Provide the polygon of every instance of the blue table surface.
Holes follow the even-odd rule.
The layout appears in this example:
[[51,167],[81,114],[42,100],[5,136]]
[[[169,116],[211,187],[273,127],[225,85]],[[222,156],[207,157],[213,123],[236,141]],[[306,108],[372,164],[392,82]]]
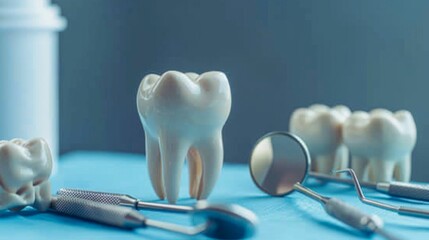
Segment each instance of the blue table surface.
[[[379,236],[366,236],[332,218],[325,213],[320,204],[298,193],[294,193],[285,197],[270,197],[260,191],[253,183],[246,165],[232,164],[225,163],[216,187],[209,198],[210,202],[234,203],[239,204],[253,211],[260,218],[257,232],[253,239],[383,239]],[[135,154],[102,152],[72,152],[61,157],[57,174],[52,177],[52,193],[63,187],[122,193],[126,193],[146,201],[158,201],[150,185],[144,156]],[[19,213],[6,212],[0,213],[0,239],[139,239],[188,239],[184,236],[153,229],[141,229],[129,231],[45,212],[39,212],[27,208]],[[322,194],[339,198],[367,212],[379,215],[385,222],[385,229],[404,239],[429,239],[429,220],[400,216],[394,213],[364,205],[358,201],[351,187],[333,183],[322,185],[315,182],[307,181],[306,185]],[[393,198],[370,190],[366,190],[368,197],[396,204],[419,207],[429,210],[429,203],[420,202]],[[185,215],[144,211],[140,211],[149,218],[190,225],[190,219]],[[189,198],[187,193],[188,187],[187,168],[184,168],[181,187],[179,204],[192,205],[195,201]],[[201,235],[195,239],[205,239]]]

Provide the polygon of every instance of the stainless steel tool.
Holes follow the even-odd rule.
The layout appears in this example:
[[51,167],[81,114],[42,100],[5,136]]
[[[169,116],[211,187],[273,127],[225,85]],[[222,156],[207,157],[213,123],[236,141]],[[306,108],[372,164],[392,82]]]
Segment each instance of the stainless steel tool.
[[316,193],[308,188],[305,187],[298,183],[294,185],[294,189],[315,200],[322,204],[326,213],[340,221],[352,227],[365,233],[375,233],[379,234],[385,238],[391,240],[397,240],[398,238],[387,232],[383,228],[383,220],[376,215],[367,214],[352,206],[338,199],[326,197]]
[[[423,201],[429,201],[429,185],[422,185],[409,183],[397,182],[385,182],[375,183],[360,181],[361,186],[367,188],[374,189],[380,192],[387,194],[391,196],[413,199]],[[309,176],[313,177],[320,180],[346,184],[349,185],[354,185],[353,180],[351,179],[338,177],[319,173],[313,172],[309,172]]]
[[[301,146],[305,146],[305,143],[300,139],[296,141],[296,136],[287,132],[271,132],[262,137],[255,146],[252,153],[264,157],[266,161],[276,163],[275,158],[279,158],[279,156],[290,162],[294,159],[293,163],[299,163],[297,164],[289,164],[288,172],[293,173],[296,169],[301,170],[305,161],[304,153]],[[397,182],[391,182],[387,183],[383,182],[379,183],[361,182],[362,187],[370,188],[382,192],[391,196],[413,199],[423,201],[429,201],[429,185],[422,185]],[[308,169],[308,176],[312,177],[319,180],[339,183],[353,185],[352,179],[338,177],[309,171]],[[272,139],[277,139],[274,141],[269,141]],[[278,161],[277,164],[281,164]]]
[[140,200],[136,198],[126,194],[111,193],[85,190],[66,188],[62,188],[56,192],[58,196],[62,196],[75,197],[108,204],[125,206],[134,208],[138,210],[144,209],[145,210],[151,210],[184,213],[189,213],[193,211],[198,211],[200,210],[195,208],[202,205],[201,204],[194,207],[168,204],[157,203],[140,201]]
[[292,134],[284,132],[274,132],[261,137],[253,149],[250,162],[250,170],[251,176],[256,186],[266,193],[272,196],[285,196],[294,192],[295,190],[317,201],[322,204],[325,210],[329,215],[350,226],[365,233],[377,233],[391,240],[397,238],[383,230],[382,221],[378,216],[367,214],[352,206],[338,199],[322,196],[303,186],[301,183],[304,183],[308,175],[310,163],[310,155],[306,145],[300,138]]
[[[256,218],[253,214],[238,208],[231,208],[221,214],[217,211],[210,214],[210,211],[202,212],[191,216],[195,225],[190,227],[166,222],[149,219],[145,217],[137,211],[133,209],[73,197],[61,196],[55,196],[51,203],[51,210],[58,213],[93,221],[100,223],[122,228],[129,229],[152,227],[168,231],[192,236],[200,234],[213,238],[222,239],[237,239],[250,237],[255,233]],[[229,219],[225,222],[224,216],[228,215]]]
[[349,173],[352,178],[355,188],[360,200],[364,203],[370,205],[390,211],[395,212],[401,215],[403,215],[421,218],[429,218],[429,210],[422,209],[402,206],[399,206],[388,204],[382,202],[369,199],[366,198],[362,190],[361,186],[357,177],[354,171],[353,170],[348,168],[348,169],[339,170],[334,172],[340,173],[345,172]]

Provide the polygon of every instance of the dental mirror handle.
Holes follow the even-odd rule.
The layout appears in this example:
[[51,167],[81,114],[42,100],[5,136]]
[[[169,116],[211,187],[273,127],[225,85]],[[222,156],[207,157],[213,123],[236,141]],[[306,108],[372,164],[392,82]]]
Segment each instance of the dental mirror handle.
[[386,193],[392,196],[402,197],[407,198],[418,200],[427,201],[429,201],[429,186],[420,185],[407,183],[397,182],[392,182],[388,183],[378,183],[376,184],[376,188],[378,191]]
[[382,236],[388,240],[398,240],[400,239],[387,232],[383,228],[383,220],[376,215],[367,214],[358,209],[353,206],[346,203],[345,202],[335,198],[329,198],[324,205],[324,208],[327,213],[333,217],[350,226],[363,232],[370,233],[376,233]]
[[353,206],[346,203],[345,202],[335,198],[330,198],[325,202],[324,207],[325,210],[328,214],[346,224],[361,231],[369,233],[374,233],[376,228],[381,228],[383,223],[379,217],[375,215],[370,215],[363,212]]
[[60,196],[76,197],[79,198],[107,204],[125,206],[134,208],[138,210],[156,210],[172,212],[184,213],[188,213],[194,210],[194,208],[189,206],[184,206],[167,204],[146,202],[140,200],[131,196],[124,194],[101,192],[76,189],[61,188],[61,189],[57,191],[57,195]]
[[157,221],[146,218],[136,210],[119,206],[111,205],[78,198],[62,196],[56,196],[58,197],[53,197],[50,209],[55,212],[92,221],[125,229],[130,229],[152,227],[168,231],[189,235],[195,235],[204,232],[209,225],[205,224],[198,225],[194,227],[187,227],[170,223]]
[[298,183],[294,185],[294,189],[315,200],[320,202],[324,207],[325,211],[331,216],[351,227],[363,232],[370,233],[378,233],[384,237],[389,240],[398,240],[389,234],[382,230],[383,225],[383,221],[376,215],[370,215],[363,212],[353,206],[346,203],[345,202],[335,198],[328,198],[324,197],[305,187]]

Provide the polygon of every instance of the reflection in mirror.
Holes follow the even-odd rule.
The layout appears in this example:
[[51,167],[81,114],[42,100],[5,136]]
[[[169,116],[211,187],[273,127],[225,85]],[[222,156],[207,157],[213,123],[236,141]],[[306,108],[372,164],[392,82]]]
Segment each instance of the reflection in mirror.
[[310,155],[304,142],[298,137],[292,134],[285,132],[274,132],[266,135],[259,139],[252,152],[250,163],[250,171],[255,184],[263,191],[274,196],[283,196],[293,191],[293,185],[298,182],[303,182],[306,176],[310,162]]

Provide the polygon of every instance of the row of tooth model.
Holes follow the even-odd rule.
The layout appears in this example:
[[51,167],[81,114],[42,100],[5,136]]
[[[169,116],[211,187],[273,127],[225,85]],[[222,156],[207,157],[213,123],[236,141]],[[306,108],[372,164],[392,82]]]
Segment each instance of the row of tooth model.
[[372,182],[389,182],[393,180],[408,182],[411,176],[411,154],[416,142],[416,127],[413,117],[410,112],[403,110],[393,113],[384,109],[375,109],[370,112],[357,111],[352,113],[346,106],[337,106],[330,108],[324,105],[317,104],[306,108],[301,108],[294,111],[290,119],[289,131],[299,136],[307,143],[312,159],[312,170],[321,173],[330,174],[332,170],[346,168],[349,164],[349,150],[351,157],[351,165],[359,179]]

